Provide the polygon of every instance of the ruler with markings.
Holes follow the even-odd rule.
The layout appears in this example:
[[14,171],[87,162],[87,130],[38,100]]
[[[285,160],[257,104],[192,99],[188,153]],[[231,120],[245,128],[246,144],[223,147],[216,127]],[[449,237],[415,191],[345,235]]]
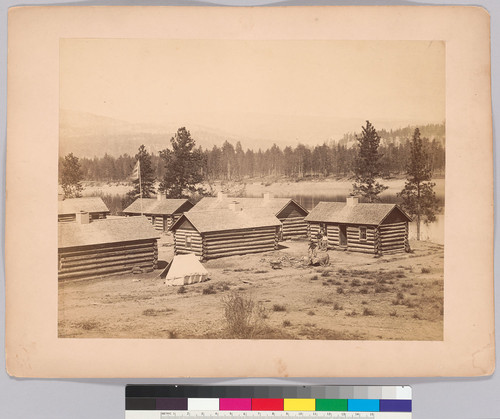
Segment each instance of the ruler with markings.
[[411,419],[412,405],[412,395],[410,386],[187,386],[165,385],[127,385],[126,390],[126,419],[163,419],[179,417],[214,419],[225,417],[242,418],[278,418],[282,417],[308,419],[327,417],[343,419],[351,418],[368,419]]

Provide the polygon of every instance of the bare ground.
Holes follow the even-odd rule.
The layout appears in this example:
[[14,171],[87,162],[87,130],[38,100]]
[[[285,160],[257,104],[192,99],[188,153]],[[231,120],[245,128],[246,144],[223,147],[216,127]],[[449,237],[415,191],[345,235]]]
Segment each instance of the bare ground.
[[[205,265],[210,274],[210,281],[182,287],[166,286],[159,276],[160,270],[147,274],[129,274],[84,281],[59,283],[59,337],[104,338],[234,338],[235,334],[228,330],[223,301],[230,296],[238,296],[260,308],[258,321],[249,337],[261,339],[424,340],[443,340],[443,246],[427,242],[411,242],[413,253],[376,258],[366,254],[330,251],[330,265],[323,267],[304,266],[302,259],[307,253],[307,241],[284,242],[278,251],[251,255],[229,257],[208,261]],[[165,235],[160,242],[160,259],[170,260],[173,254],[171,235]],[[282,269],[272,269],[270,261],[281,260]]]

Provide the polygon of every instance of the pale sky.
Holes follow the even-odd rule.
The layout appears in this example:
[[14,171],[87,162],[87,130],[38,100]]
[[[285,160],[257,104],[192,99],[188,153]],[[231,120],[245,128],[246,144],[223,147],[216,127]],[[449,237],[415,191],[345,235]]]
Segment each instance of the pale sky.
[[405,126],[409,124],[445,122],[445,42],[411,41],[251,41],[229,40],[65,39],[60,43],[60,109],[88,112],[132,122],[187,126],[195,124],[249,137],[302,139],[306,142],[318,137],[330,138],[348,131],[358,131],[367,118],[378,128]]

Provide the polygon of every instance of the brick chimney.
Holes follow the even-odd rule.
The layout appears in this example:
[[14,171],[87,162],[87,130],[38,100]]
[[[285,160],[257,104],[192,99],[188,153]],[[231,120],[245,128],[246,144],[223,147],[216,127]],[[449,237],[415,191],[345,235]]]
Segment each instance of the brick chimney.
[[242,208],[241,204],[237,201],[231,201],[233,202],[229,203],[229,209],[236,212],[237,211],[242,211],[243,208]]
[[90,222],[90,217],[89,213],[84,211],[81,211],[76,213],[76,222],[79,224],[89,224]]
[[264,193],[263,196],[264,200],[268,201],[269,200],[273,199],[273,194],[269,193]]
[[161,194],[163,193],[158,193],[157,198],[158,201],[162,201],[165,200],[165,195]]
[[348,196],[346,200],[347,207],[348,206],[354,206],[358,204],[359,202],[359,197],[357,196]]

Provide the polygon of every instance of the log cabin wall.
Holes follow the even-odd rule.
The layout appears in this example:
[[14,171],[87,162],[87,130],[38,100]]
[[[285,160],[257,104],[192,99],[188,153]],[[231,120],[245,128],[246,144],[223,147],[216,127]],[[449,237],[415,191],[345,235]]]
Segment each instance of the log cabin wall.
[[338,225],[331,224],[327,224],[326,228],[327,232],[328,245],[328,249],[333,249],[339,246],[339,229]]
[[374,226],[352,225],[348,225],[346,229],[347,233],[347,250],[352,251],[375,254],[375,243],[376,227]]
[[383,224],[379,226],[379,249],[381,254],[388,254],[405,252],[408,247],[408,222],[398,222],[400,223]]
[[200,233],[196,230],[192,224],[185,220],[179,227],[175,229],[174,234],[174,250],[175,254],[180,254],[193,253],[202,258],[203,249],[202,244],[202,237]]
[[256,228],[251,228],[243,230],[214,232],[204,233],[202,240],[202,256],[205,260],[219,257],[271,251],[278,249],[278,239],[279,227],[273,226],[268,227]]
[[157,239],[149,239],[149,240],[115,243],[59,249],[58,254],[59,261],[58,276],[59,280],[66,280],[87,279],[127,272],[131,272],[133,268],[138,267],[147,270],[152,270],[157,268],[158,255]]
[[[58,215],[58,222],[75,222],[76,220],[76,214],[60,214],[62,215]],[[96,213],[89,213],[90,219],[93,220],[106,219],[107,213],[98,212]]]
[[277,214],[277,218],[281,221],[282,225],[282,239],[284,240],[297,238],[302,237],[306,237],[308,234],[308,228],[307,223],[304,219],[307,214],[303,209],[292,203],[287,205],[284,209]]

